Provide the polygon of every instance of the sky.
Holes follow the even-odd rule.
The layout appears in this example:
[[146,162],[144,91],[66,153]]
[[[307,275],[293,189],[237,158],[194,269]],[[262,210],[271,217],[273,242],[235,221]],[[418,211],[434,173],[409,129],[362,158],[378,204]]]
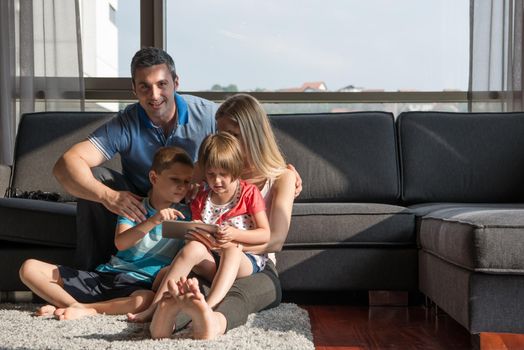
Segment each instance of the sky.
[[[197,0],[187,1],[167,0],[167,51],[174,57],[181,84],[180,89],[185,91],[208,90],[215,84],[225,85],[234,84],[241,90],[253,90],[257,88],[272,90],[297,87],[308,81],[323,81],[331,92],[350,85],[366,89],[436,91],[447,89],[467,90],[469,53],[469,0],[263,0]],[[119,48],[121,76],[128,71],[129,63],[136,48],[125,49],[139,30],[129,19],[135,9],[130,9],[137,0],[119,2],[119,16],[128,20],[118,22],[123,44]]]

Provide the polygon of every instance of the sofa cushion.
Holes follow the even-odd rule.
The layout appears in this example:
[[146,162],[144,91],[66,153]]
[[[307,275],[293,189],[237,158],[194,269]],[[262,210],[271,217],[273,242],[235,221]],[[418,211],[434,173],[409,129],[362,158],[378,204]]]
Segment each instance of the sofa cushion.
[[286,248],[332,246],[338,247],[349,246],[388,246],[415,245],[414,215],[407,208],[391,205],[365,203],[296,203],[294,205],[291,224],[285,245]]
[[337,291],[341,292],[351,290],[394,290],[413,291],[417,289],[417,249],[413,247],[400,247],[393,249],[385,249],[381,247],[341,247],[337,249],[301,249],[285,250],[276,254],[277,268],[283,291]]
[[[11,186],[22,191],[32,191],[39,190],[59,193],[64,200],[73,200],[71,196],[65,192],[52,175],[52,169],[55,163],[62,154],[74,144],[85,139],[97,127],[110,119],[115,114],[108,112],[44,112],[24,114],[21,119],[16,140],[15,153],[15,163]],[[109,162],[106,162],[105,166],[120,170],[119,159],[115,158]]]
[[411,205],[408,207],[410,211],[414,213],[417,218],[423,217],[431,213],[442,210],[459,209],[466,207],[473,209],[475,208],[482,209],[492,209],[494,206],[498,209],[524,209],[524,203],[495,203],[497,204],[489,203],[420,203],[422,204]]
[[0,198],[0,240],[14,242],[30,243],[48,246],[76,248],[76,205],[73,203],[63,203],[49,202],[37,200],[12,198]]
[[359,112],[357,113],[330,113],[322,114],[272,115],[271,120],[276,137],[287,161],[295,166],[303,180],[303,190],[296,202],[376,202],[395,203],[400,194],[395,128],[393,115],[385,112]]
[[406,112],[400,114],[397,120],[398,125],[400,157],[403,177],[403,188],[402,199],[409,204],[429,202],[456,202],[499,203],[524,202],[524,136],[524,113],[453,113],[431,112]]
[[499,207],[494,203],[491,207],[466,206],[462,207],[454,207],[434,211],[422,218],[419,233],[419,241],[422,249],[447,261],[473,271],[492,273],[524,274],[524,217],[524,209],[518,206],[511,210],[506,204]]

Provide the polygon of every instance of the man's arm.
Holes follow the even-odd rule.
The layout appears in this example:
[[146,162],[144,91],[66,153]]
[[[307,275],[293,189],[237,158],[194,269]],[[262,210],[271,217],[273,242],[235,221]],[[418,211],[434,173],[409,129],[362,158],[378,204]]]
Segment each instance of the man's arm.
[[90,142],[86,140],[76,144],[63,154],[56,163],[53,169],[53,174],[61,185],[70,193],[76,197],[98,202],[102,202],[107,195],[109,188],[94,178],[91,168],[102,164],[105,160],[103,154]]
[[53,174],[61,185],[70,193],[76,197],[101,203],[112,212],[138,222],[145,220],[145,210],[142,205],[139,197],[127,191],[116,191],[103,184],[94,177],[90,168],[100,165],[106,160],[102,153],[88,140],[76,144],[63,154],[56,163],[53,169]]

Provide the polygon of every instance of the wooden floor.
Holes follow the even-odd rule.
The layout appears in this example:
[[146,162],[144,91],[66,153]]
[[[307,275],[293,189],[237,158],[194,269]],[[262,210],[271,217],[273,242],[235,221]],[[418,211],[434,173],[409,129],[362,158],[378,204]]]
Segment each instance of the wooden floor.
[[422,306],[396,307],[375,307],[344,305],[300,305],[309,312],[316,350],[353,350],[376,349],[401,349],[456,350],[465,349],[500,350],[524,349],[524,335],[514,335],[484,334],[471,336],[467,330],[440,310],[435,316],[435,309],[426,308]]

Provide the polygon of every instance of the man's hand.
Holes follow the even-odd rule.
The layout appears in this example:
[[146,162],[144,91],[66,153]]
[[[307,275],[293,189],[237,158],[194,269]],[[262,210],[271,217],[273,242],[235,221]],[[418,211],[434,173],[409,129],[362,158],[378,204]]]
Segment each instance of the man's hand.
[[287,168],[293,172],[294,172],[296,178],[295,185],[295,198],[299,196],[302,191],[302,180],[300,176],[300,175],[292,164],[287,164]]
[[116,214],[127,218],[138,223],[142,222],[146,220],[145,214],[147,213],[141,201],[142,199],[141,197],[128,191],[112,191],[108,196],[102,203],[107,209]]

